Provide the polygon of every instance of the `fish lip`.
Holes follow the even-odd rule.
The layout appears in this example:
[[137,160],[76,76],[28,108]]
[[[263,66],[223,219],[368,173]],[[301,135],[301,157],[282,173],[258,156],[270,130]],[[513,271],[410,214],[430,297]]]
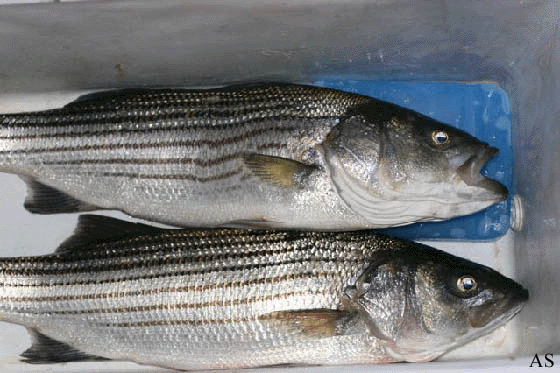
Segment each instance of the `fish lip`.
[[525,306],[526,300],[520,300],[518,299],[510,301],[506,307],[508,310],[504,312],[502,316],[497,319],[493,319],[492,314],[485,315],[486,317],[479,319],[470,319],[469,323],[472,328],[483,328],[496,322],[498,322],[501,324],[505,324],[516,316]]
[[[504,323],[510,320],[522,310],[529,299],[529,294],[528,290],[520,285],[517,286],[519,287],[514,290],[512,289],[513,292],[508,295],[508,300],[504,302],[502,309]],[[491,313],[487,313],[483,317],[479,319],[470,319],[469,322],[471,327],[476,328],[484,327],[489,324],[493,322],[493,318]]]
[[462,165],[458,167],[456,171],[459,177],[468,185],[483,188],[492,194],[495,200],[500,201],[507,199],[508,195],[508,191],[506,187],[498,181],[487,178],[480,173],[482,168],[489,160],[493,158],[499,153],[499,149],[486,144],[483,150],[467,159]]

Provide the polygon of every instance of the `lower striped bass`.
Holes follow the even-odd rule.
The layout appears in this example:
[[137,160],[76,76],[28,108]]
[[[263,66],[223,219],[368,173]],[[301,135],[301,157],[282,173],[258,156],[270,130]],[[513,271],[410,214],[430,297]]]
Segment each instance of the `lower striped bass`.
[[96,216],[83,216],[75,233],[54,254],[36,257],[5,258],[0,260],[0,320],[27,326],[34,336],[34,345],[22,355],[30,362],[57,362],[101,358],[131,361],[170,368],[189,370],[256,367],[283,364],[342,364],[428,361],[493,330],[513,317],[528,299],[528,292],[517,283],[488,268],[429,247],[364,231],[338,233],[285,231],[254,232],[230,229],[212,230],[168,230]]
[[368,97],[335,90],[290,84],[259,84],[204,90],[162,89],[127,89],[86,95],[62,108],[38,112],[0,115],[0,171],[18,174],[28,183],[29,191],[25,205],[29,211],[43,214],[111,209],[120,210],[132,216],[182,227],[232,227],[293,228],[315,230],[346,230],[387,227],[422,221],[441,220],[475,212],[507,198],[505,186],[481,176],[480,168],[499,151],[464,132],[407,109]]

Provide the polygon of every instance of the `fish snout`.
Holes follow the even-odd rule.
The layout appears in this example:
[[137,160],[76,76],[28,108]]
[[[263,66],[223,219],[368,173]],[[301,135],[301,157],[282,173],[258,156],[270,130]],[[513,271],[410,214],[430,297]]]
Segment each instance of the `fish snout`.
[[504,185],[497,181],[487,178],[481,174],[481,170],[488,161],[499,154],[499,149],[486,144],[485,143],[483,148],[469,158],[461,165],[457,169],[457,173],[462,180],[469,186],[475,186],[484,189],[491,194],[492,198],[497,202],[507,199],[508,195],[508,190]]

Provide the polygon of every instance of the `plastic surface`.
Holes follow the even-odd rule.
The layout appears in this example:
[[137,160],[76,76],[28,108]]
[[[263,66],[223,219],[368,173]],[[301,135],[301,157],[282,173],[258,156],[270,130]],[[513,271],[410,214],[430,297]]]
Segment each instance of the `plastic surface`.
[[470,216],[461,217],[441,222],[419,223],[403,227],[381,230],[390,235],[411,239],[464,240],[490,240],[505,234],[510,227],[510,214],[513,195],[513,154],[511,138],[511,111],[507,93],[495,84],[484,82],[480,83],[404,81],[331,79],[318,79],[312,83],[318,86],[329,87],[366,95],[396,104],[419,112],[442,122],[463,130],[499,149],[500,154],[489,162],[481,172],[486,176],[499,181],[507,187],[510,194],[509,199]]

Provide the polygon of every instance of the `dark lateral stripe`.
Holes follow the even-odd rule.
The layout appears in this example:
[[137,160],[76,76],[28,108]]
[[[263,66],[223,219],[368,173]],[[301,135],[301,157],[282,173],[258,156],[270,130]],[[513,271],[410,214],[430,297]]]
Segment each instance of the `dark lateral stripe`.
[[142,327],[167,326],[190,326],[194,327],[199,326],[226,324],[241,322],[246,322],[272,320],[278,319],[278,314],[273,312],[261,315],[256,315],[247,317],[212,319],[187,320],[183,319],[166,319],[147,321],[125,322],[108,323],[104,324],[107,327],[125,328]]
[[[242,251],[237,254],[228,253],[223,255],[217,254],[205,256],[182,256],[176,257],[159,254],[155,257],[149,253],[145,255],[113,257],[107,260],[98,259],[90,260],[86,259],[79,261],[70,261],[64,265],[55,263],[48,268],[44,268],[39,271],[31,266],[25,269],[13,269],[8,268],[1,272],[5,275],[9,276],[38,274],[45,275],[63,275],[115,271],[127,271],[156,266],[200,264],[214,264],[215,266],[211,268],[206,268],[203,272],[193,271],[193,273],[206,273],[214,271],[228,270],[228,265],[220,265],[225,260],[233,262],[244,259],[276,259],[289,254],[299,253],[304,254],[304,258],[313,258],[317,260],[323,259],[327,260],[332,259],[315,256],[311,250],[314,246],[313,242],[296,247],[260,250],[257,252],[246,252]],[[240,268],[252,268],[253,264],[243,265]],[[282,260],[276,263],[272,262],[267,264],[273,265],[285,263]],[[181,271],[180,273],[188,275],[190,271]],[[235,264],[232,268],[236,268]]]
[[[149,279],[157,279],[166,278],[172,276],[184,276],[201,275],[216,272],[230,272],[257,269],[263,270],[268,267],[279,266],[294,264],[299,264],[303,262],[328,263],[363,264],[364,259],[356,259],[313,257],[299,258],[281,261],[274,263],[268,263],[233,265],[224,266],[216,268],[210,268],[194,270],[180,270],[176,272],[170,272],[166,269],[161,270],[156,273],[152,273],[139,275],[120,276],[114,275],[113,277],[104,279],[96,278],[81,279],[76,281],[69,282],[65,279],[59,277],[59,283],[54,283],[50,278],[48,283],[34,284],[23,284],[18,286],[31,287],[51,286],[62,285],[68,286],[113,283],[127,281]],[[81,271],[63,271],[57,272],[56,270],[44,271],[40,273],[54,275],[67,276],[71,274],[88,273]],[[119,271],[117,264],[112,271]],[[139,264],[134,264],[135,268],[142,268]],[[15,286],[8,283],[4,283],[3,286]],[[111,269],[106,270],[111,272]],[[102,270],[95,270],[98,272]]]
[[126,165],[147,165],[188,164],[192,164],[201,167],[211,167],[243,156],[247,152],[238,152],[235,153],[209,160],[205,160],[200,158],[130,158],[132,159],[124,158],[92,159],[79,159],[60,161],[46,161],[40,163],[44,165]]
[[[80,159],[53,161],[49,161],[47,160],[40,163],[44,165],[80,165],[84,164],[93,165],[113,165],[117,164],[122,165],[149,165],[172,164],[191,164],[202,167],[209,167],[218,165],[246,155],[248,151],[243,151],[241,152],[237,152],[212,159],[194,158],[182,157],[178,156],[173,158],[106,158],[84,159]],[[257,147],[260,149],[270,149],[286,147],[286,144],[270,143]]]
[[[237,254],[227,253],[222,254],[216,253],[208,255],[189,255],[171,256],[173,250],[165,250],[142,253],[138,252],[125,252],[120,255],[109,257],[83,257],[79,259],[69,260],[63,257],[56,261],[49,263],[37,261],[43,268],[39,270],[29,262],[28,268],[17,268],[13,269],[9,267],[2,270],[3,274],[8,276],[40,274],[45,275],[55,275],[115,271],[124,271],[145,268],[151,266],[180,265],[199,263],[210,264],[218,264],[215,268],[220,269],[219,263],[225,261],[235,261],[243,259],[273,259],[290,254],[299,253],[305,253],[316,245],[312,242],[304,244],[287,247],[277,245],[273,248],[250,251],[241,250]],[[119,246],[124,245],[128,242],[120,242],[120,245],[102,245],[104,249],[110,250],[113,246],[117,251],[122,250]],[[158,244],[149,240],[138,242],[138,245]],[[264,245],[273,245],[279,241],[270,240],[262,243]],[[188,249],[184,249],[183,253],[187,253]],[[50,258],[56,259],[56,255]],[[86,247],[84,253],[88,252]],[[309,255],[313,254],[310,250]]]
[[239,167],[238,169],[228,172],[207,177],[198,177],[194,175],[181,173],[175,174],[149,174],[133,172],[104,172],[99,174],[95,174],[96,177],[119,177],[135,179],[143,179],[166,180],[186,180],[190,181],[201,182],[201,183],[215,181],[230,178],[242,173],[243,169]]
[[[77,310],[49,311],[49,314],[103,314],[111,313],[116,314],[121,313],[144,312],[148,312],[168,310],[197,310],[210,307],[227,307],[243,305],[264,301],[272,301],[278,299],[284,299],[289,297],[310,295],[309,296],[323,295],[328,293],[330,289],[325,289],[321,291],[293,291],[286,293],[272,294],[256,296],[249,298],[232,299],[230,300],[226,299],[222,300],[193,303],[189,303],[167,304],[163,303],[146,305],[131,306],[127,307],[122,306],[107,308],[100,308],[81,310]],[[40,313],[44,313],[42,310]]]
[[[131,296],[137,296],[152,295],[164,293],[197,292],[216,290],[216,284],[206,284],[202,285],[195,285],[173,286],[138,290],[113,292],[91,293],[81,293],[73,295],[46,296],[36,297],[6,297],[0,296],[0,300],[14,302],[51,302],[81,300],[113,299]],[[287,280],[316,279],[324,279],[336,277],[340,273],[336,272],[306,272],[304,273],[294,274],[275,277],[257,278],[250,280],[226,283],[221,283],[218,289],[223,290],[239,287],[242,287],[282,282]],[[48,287],[62,285],[53,285],[47,284],[45,285],[36,285]]]
[[[27,131],[31,130],[46,129],[52,130],[53,133],[30,135],[0,136],[0,139],[29,139],[50,138],[62,136],[67,137],[96,136],[125,132],[134,133],[149,133],[161,131],[182,130],[224,130],[239,126],[266,121],[278,121],[295,119],[308,120],[317,120],[331,118],[337,116],[333,109],[328,110],[323,114],[318,114],[316,109],[308,107],[299,109],[294,107],[288,107],[280,102],[279,106],[268,108],[260,108],[242,115],[230,109],[223,115],[215,115],[223,113],[215,113],[193,109],[179,110],[169,113],[158,113],[151,115],[136,115],[124,116],[113,111],[107,111],[105,116],[101,113],[89,116],[81,114],[65,113],[42,114],[23,113],[21,121],[16,117],[21,114],[0,116],[0,124],[10,128],[20,128]],[[103,126],[110,127],[93,130],[69,131],[79,126]],[[136,123],[143,127],[147,124],[158,124],[150,128],[130,128],[131,122]],[[229,123],[207,123],[213,121],[220,121]],[[149,111],[149,109],[143,109],[140,111]],[[289,111],[281,114],[282,110]],[[233,118],[233,123],[228,121]],[[124,129],[120,126],[129,127]],[[242,118],[252,116],[252,118]]]
[[[0,139],[26,140],[55,138],[64,137],[68,138],[85,137],[95,137],[111,135],[115,136],[119,136],[123,134],[132,135],[139,135],[152,134],[156,136],[163,132],[181,132],[198,131],[209,132],[230,131],[251,124],[263,122],[262,118],[237,123],[198,125],[196,126],[188,123],[166,123],[173,121],[168,119],[163,123],[159,123],[155,126],[151,128],[130,128],[130,122],[116,123],[100,123],[99,125],[105,124],[108,128],[98,129],[94,130],[88,129],[83,129],[80,131],[72,125],[62,126],[56,126],[54,130],[60,127],[61,131],[50,133],[0,136]],[[36,130],[50,127],[37,127],[32,125],[26,126],[21,125],[21,130]],[[275,117],[264,119],[276,120],[291,119],[293,118]],[[92,122],[74,126],[94,126]],[[150,122],[139,121],[137,124],[144,126]],[[276,126],[277,131],[284,127]],[[64,129],[71,129],[76,131],[64,131]],[[125,126],[125,128],[120,127]]]
[[[221,262],[228,261],[233,262],[242,260],[268,259],[267,265],[277,265],[288,262],[271,262],[275,260],[289,255],[304,254],[300,260],[310,261],[331,260],[330,254],[342,262],[358,260],[358,258],[347,255],[335,248],[330,248],[329,241],[334,240],[344,247],[357,242],[368,243],[359,239],[362,232],[350,235],[346,234],[328,233],[320,234],[326,241],[320,238],[307,239],[308,235],[297,232],[284,232],[277,234],[243,235],[244,231],[234,230],[210,230],[208,235],[197,235],[198,230],[192,231],[171,230],[162,234],[125,238],[112,242],[96,244],[79,251],[67,253],[62,256],[54,255],[34,257],[22,257],[7,258],[0,261],[0,273],[4,276],[37,276],[39,280],[42,275],[66,275],[113,271],[121,272],[155,266],[199,264],[213,264],[214,268],[208,268],[203,272],[227,269]],[[225,247],[242,248],[236,252],[222,251]],[[229,231],[233,232],[231,237],[226,236]],[[322,256],[315,256],[318,249]],[[199,250],[199,253],[192,253],[191,250]],[[247,264],[249,269],[255,264]],[[183,271],[182,274],[189,274],[189,271]],[[255,250],[248,250],[247,245]],[[207,254],[204,249],[210,249]],[[173,246],[168,246],[171,242]]]
[[[206,262],[214,263],[219,260],[246,258],[252,258],[262,256],[263,250],[259,247],[269,246],[264,255],[272,255],[276,253],[286,254],[301,250],[306,250],[308,246],[293,244],[307,238],[307,234],[295,231],[267,231],[253,232],[245,230],[230,228],[216,229],[195,229],[191,230],[171,229],[165,230],[161,233],[119,238],[114,241],[93,244],[89,246],[84,246],[84,250],[70,251],[61,256],[56,254],[43,256],[27,257],[16,257],[0,259],[0,273],[13,275],[29,273],[37,274],[42,273],[40,268],[49,266],[58,271],[61,266],[91,269],[94,262],[99,261],[108,261],[146,264],[146,258],[151,258],[152,264],[158,257],[162,262],[166,260],[168,264],[179,264],[183,261]],[[245,249],[235,254],[222,250],[228,247],[235,248],[246,247],[247,244],[255,250]],[[320,237],[336,236],[339,242],[345,242],[344,237],[331,233],[318,233]],[[207,249],[211,249],[209,254],[203,251]],[[286,243],[288,247],[277,243]]]
[[72,146],[60,146],[10,150],[10,153],[17,153],[29,154],[47,152],[91,151],[102,150],[120,150],[124,149],[129,150],[160,148],[173,146],[194,147],[206,146],[210,148],[218,148],[226,145],[230,145],[241,142],[247,139],[278,131],[290,132],[296,130],[296,127],[279,128],[269,128],[253,130],[237,136],[227,137],[220,140],[175,140],[162,142],[146,143],[133,143],[111,144],[87,144]]
[[267,143],[269,144],[261,144],[257,146],[257,150],[260,151],[271,149],[287,149],[288,147],[289,146],[285,143],[281,144],[271,143]]

